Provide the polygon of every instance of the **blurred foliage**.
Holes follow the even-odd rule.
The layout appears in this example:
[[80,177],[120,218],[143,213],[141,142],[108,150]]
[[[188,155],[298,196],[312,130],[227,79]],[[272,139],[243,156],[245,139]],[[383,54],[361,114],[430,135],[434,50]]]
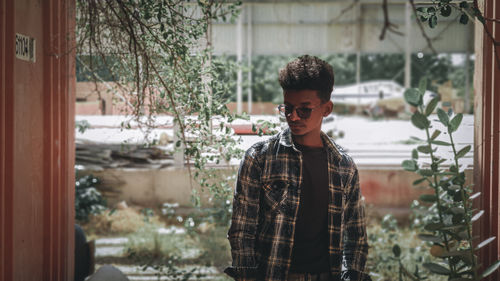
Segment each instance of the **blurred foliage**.
[[[367,264],[367,270],[374,281],[387,281],[398,280],[400,273],[400,263],[406,268],[412,269],[414,273],[422,270],[415,264],[429,261],[431,257],[429,253],[429,245],[421,244],[417,237],[419,231],[411,227],[400,227],[397,221],[391,214],[384,216],[382,220],[368,225],[367,230],[370,249]],[[395,257],[393,244],[404,245],[403,253],[400,252],[399,256]],[[437,278],[432,281],[445,280],[444,278]]]
[[114,65],[118,64],[114,60],[118,59],[114,56],[110,55],[105,56],[104,59],[98,56],[82,55],[76,55],[76,80],[79,82],[85,82],[98,80],[108,82],[115,81],[120,77],[116,77],[113,72],[111,72],[107,65],[109,64]]
[[75,216],[76,220],[85,222],[89,220],[89,215],[94,214],[99,214],[106,209],[106,201],[96,187],[100,183],[99,179],[91,175],[80,176],[76,172],[75,193]]
[[139,264],[142,271],[152,270],[157,278],[161,280],[166,277],[170,280],[184,281],[191,280],[198,280],[206,275],[201,273],[200,274],[198,266],[188,269],[180,267],[183,263],[183,256],[188,251],[198,252],[194,241],[184,234],[177,234],[173,233],[167,234],[160,234],[158,227],[147,223],[147,225],[128,237],[128,242],[126,246],[126,254],[128,258],[134,261],[134,263]]
[[91,127],[90,123],[86,120],[79,120],[75,121],[75,127],[78,131],[79,132],[83,134],[87,130]]
[[[465,65],[465,54],[462,55],[462,62],[455,65],[452,60],[452,54],[441,54],[437,55],[420,53],[411,55],[411,87],[417,87],[421,77],[429,77],[429,89],[436,92],[437,86],[451,80],[453,86],[458,92],[458,96],[464,96],[466,84]],[[297,56],[266,56],[260,55],[252,57],[252,101],[257,102],[272,102],[278,104],[283,102],[282,91],[278,81],[278,71]],[[402,85],[404,84],[404,54],[362,54],[360,60],[361,67],[360,76],[362,82],[377,80],[393,80]],[[335,87],[347,85],[356,83],[356,54],[333,54],[333,55],[318,56],[331,64],[334,70],[335,80]],[[220,69],[220,77],[228,83],[233,94],[229,97],[231,101],[236,102],[236,72],[225,73],[224,69]],[[248,66],[243,61],[243,90],[242,95],[243,101],[247,101],[249,84],[246,78],[249,70]],[[472,80],[474,69],[474,59],[472,58],[469,65],[469,75],[470,87],[472,87]],[[236,64],[236,56],[227,56],[222,58]]]
[[[181,215],[176,212],[178,205],[165,203],[162,208],[162,213],[166,218],[177,217],[177,223],[162,229],[156,224],[147,223],[136,232],[128,236],[128,242],[126,246],[127,256],[136,263],[141,265],[142,270],[152,269],[158,277],[167,276],[176,280],[187,280],[183,277],[193,281],[204,276],[198,269],[204,266],[210,267],[214,266],[218,268],[220,272],[231,262],[230,246],[226,236],[231,214],[230,202],[215,202],[212,208],[199,208],[187,215]],[[192,269],[188,270],[183,266],[194,265]],[[224,279],[224,276],[214,276],[215,278]]]
[[115,208],[96,214],[90,216],[88,221],[84,226],[87,233],[99,235],[127,235],[136,232],[147,224],[150,224],[160,226],[161,224],[158,216],[151,216],[151,213],[145,209],[138,210],[134,208],[126,207],[128,208],[119,209]]

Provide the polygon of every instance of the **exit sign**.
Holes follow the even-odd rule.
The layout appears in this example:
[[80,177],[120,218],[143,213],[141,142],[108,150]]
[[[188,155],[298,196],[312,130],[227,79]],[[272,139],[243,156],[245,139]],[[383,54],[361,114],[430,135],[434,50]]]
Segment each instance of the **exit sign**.
[[36,54],[36,43],[35,39],[28,36],[17,33],[16,32],[15,44],[15,48],[16,58],[26,61],[36,62],[35,52]]

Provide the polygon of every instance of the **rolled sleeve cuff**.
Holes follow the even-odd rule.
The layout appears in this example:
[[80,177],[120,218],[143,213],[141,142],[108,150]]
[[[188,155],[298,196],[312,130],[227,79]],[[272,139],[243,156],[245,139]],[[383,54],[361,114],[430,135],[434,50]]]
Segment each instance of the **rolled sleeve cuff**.
[[224,270],[224,274],[225,273],[231,277],[236,280],[256,280],[257,278],[258,267],[238,267],[230,266],[232,267],[228,267]]
[[355,270],[346,270],[348,271],[343,271],[342,274],[341,280],[344,281],[372,281],[371,277],[367,274],[363,272]]

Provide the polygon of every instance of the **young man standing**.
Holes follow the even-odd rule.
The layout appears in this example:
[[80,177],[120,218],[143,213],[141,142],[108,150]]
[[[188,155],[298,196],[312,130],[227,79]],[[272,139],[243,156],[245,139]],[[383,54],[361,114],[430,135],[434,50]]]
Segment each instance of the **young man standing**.
[[279,72],[279,81],[283,90],[284,104],[279,106],[280,113],[285,116],[289,127],[266,141],[258,142],[247,151],[240,167],[234,196],[232,223],[228,233],[233,262],[224,272],[237,280],[371,280],[364,270],[368,249],[365,226],[364,213],[359,185],[358,172],[353,160],[325,134],[321,131],[322,119],[332,112],[333,105],[330,99],[334,83],[333,68],[326,62],[315,57],[304,55],[289,63]]

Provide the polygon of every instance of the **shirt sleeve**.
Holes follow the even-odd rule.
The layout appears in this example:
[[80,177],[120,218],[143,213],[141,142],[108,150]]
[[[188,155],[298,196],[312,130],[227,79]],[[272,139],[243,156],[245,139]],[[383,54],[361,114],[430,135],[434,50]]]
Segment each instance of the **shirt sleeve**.
[[251,154],[247,152],[240,166],[234,195],[233,204],[232,222],[228,234],[228,238],[231,246],[232,266],[227,268],[224,272],[230,276],[237,280],[255,280],[257,276],[257,270],[258,266],[255,253],[255,242],[258,223],[261,169],[260,166]]
[[344,235],[343,239],[344,245],[343,251],[344,265],[345,269],[342,273],[342,280],[357,281],[362,281],[371,280],[370,276],[365,271],[365,265],[368,253],[368,248],[365,217],[364,210],[364,204],[361,195],[358,170],[354,164],[352,175],[347,187],[347,193],[344,217]]

